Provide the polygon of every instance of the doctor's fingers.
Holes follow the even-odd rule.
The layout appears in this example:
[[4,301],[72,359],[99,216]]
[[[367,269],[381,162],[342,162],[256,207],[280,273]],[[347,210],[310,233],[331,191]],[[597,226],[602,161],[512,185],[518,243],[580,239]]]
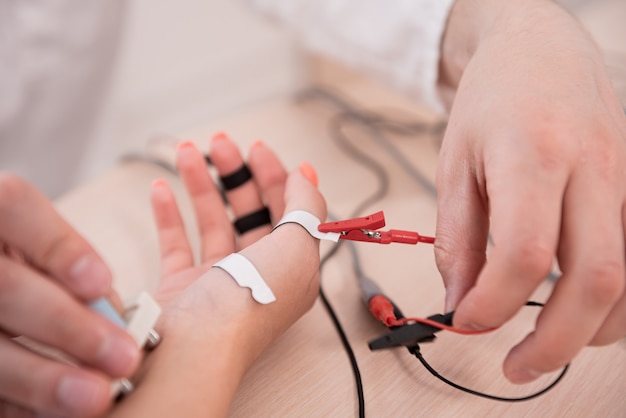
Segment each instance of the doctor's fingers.
[[110,381],[100,374],[82,369],[42,356],[19,343],[12,340],[0,333],[0,416],[15,416],[20,417],[35,416],[30,410],[50,416],[84,417],[95,416],[104,413],[110,402]]
[[[609,315],[592,340],[590,345],[604,345],[612,343],[626,337],[626,291],[623,291],[619,300],[609,314]],[[622,210],[623,231],[624,243],[626,248],[626,203],[625,203]],[[625,251],[624,257],[626,260],[626,250]]]
[[59,215],[47,198],[31,185],[22,179],[10,173],[0,173],[0,241],[12,252],[22,255],[23,259],[31,263],[39,269],[48,273],[81,299],[90,300],[105,295],[110,289],[112,278],[110,271],[91,246]]
[[[478,276],[486,261],[486,249],[488,240],[489,220],[488,204],[481,194],[479,182],[474,174],[475,168],[461,156],[463,150],[454,149],[445,142],[440,154],[437,170],[437,222],[435,246],[435,259],[446,289],[445,312],[453,311],[465,295],[474,285]],[[452,137],[450,141],[459,143],[463,138]]]
[[108,375],[117,377],[128,376],[136,369],[139,359],[139,351],[132,337],[116,325],[91,310],[85,305],[74,298],[55,282],[49,280],[39,272],[5,257],[0,255],[0,329],[12,335],[20,335],[57,349],[76,359],[79,363],[99,370]]
[[34,418],[38,415],[30,408],[24,407],[3,399],[0,396],[0,417],[23,418]]
[[[523,383],[539,374],[552,371],[566,364],[585,346],[590,344],[612,315],[618,314],[616,306],[623,294],[625,286],[624,238],[621,212],[622,200],[608,190],[614,182],[595,181],[594,174],[588,171],[575,173],[570,180],[568,191],[565,195],[559,256],[559,261],[563,274],[558,280],[537,321],[535,332],[514,348],[505,362],[505,373],[515,381]],[[608,341],[615,341],[624,330],[623,326],[607,328],[605,332],[611,335]],[[582,187],[592,183],[594,187]]]

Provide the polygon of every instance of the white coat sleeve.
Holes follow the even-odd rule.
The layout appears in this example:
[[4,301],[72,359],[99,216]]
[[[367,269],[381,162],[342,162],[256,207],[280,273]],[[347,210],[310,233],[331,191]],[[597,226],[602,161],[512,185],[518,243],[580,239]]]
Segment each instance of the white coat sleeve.
[[245,0],[253,9],[272,18],[285,26],[308,48],[315,52],[323,54],[367,73],[392,85],[433,110],[443,112],[444,108],[437,87],[441,40],[453,0]]

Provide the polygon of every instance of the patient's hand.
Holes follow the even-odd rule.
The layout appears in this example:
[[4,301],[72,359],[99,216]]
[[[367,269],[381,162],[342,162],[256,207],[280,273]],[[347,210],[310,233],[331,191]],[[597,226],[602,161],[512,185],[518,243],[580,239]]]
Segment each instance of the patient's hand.
[[[273,290],[280,295],[282,288],[299,291],[302,297],[296,304],[309,307],[317,294],[319,254],[317,243],[301,227],[290,225],[287,232],[278,230],[270,236],[272,225],[268,223],[240,235],[236,233],[219,190],[210,176],[203,156],[192,143],[183,143],[178,147],[177,166],[194,208],[200,243],[200,253],[198,263],[194,259],[194,254],[173,194],[163,179],[155,181],[152,194],[152,201],[160,240],[162,264],[161,281],[155,296],[159,302],[165,306],[169,304],[180,305],[179,299],[193,298],[190,286],[198,287],[210,292],[210,279],[204,279],[198,284],[197,279],[205,274],[215,262],[232,253],[247,249],[244,253],[252,259],[256,255],[263,255],[263,264],[268,264],[269,272],[284,270],[273,268],[274,264],[291,265],[292,279],[298,270],[306,271],[306,283],[303,289],[268,275],[265,279]],[[235,218],[240,218],[265,206],[269,208],[273,225],[277,222],[287,210],[304,209],[313,213],[322,220],[326,217],[325,202],[315,186],[298,170],[288,174],[274,153],[259,141],[251,147],[248,164],[253,177],[239,187],[226,192],[228,204]],[[210,156],[219,174],[225,176],[237,170],[245,163],[236,145],[224,135],[213,138]],[[285,251],[300,240],[307,244],[305,252],[299,252],[295,260],[285,260]],[[249,295],[243,294],[238,296],[251,300]],[[223,276],[222,272],[218,270],[216,274]]]
[[[119,406],[121,414],[133,412],[168,414],[168,407],[179,416],[220,416],[226,414],[240,381],[247,370],[262,351],[310,308],[318,295],[319,283],[319,243],[297,224],[285,224],[273,232],[269,223],[239,235],[233,227],[218,189],[210,177],[202,154],[190,142],[179,145],[177,166],[194,208],[200,244],[199,258],[196,262],[173,192],[163,180],[154,181],[152,200],[161,246],[162,268],[161,281],[155,296],[164,309],[158,327],[163,339],[158,348],[148,357],[136,391]],[[273,224],[286,212],[298,209],[309,211],[323,221],[326,215],[325,202],[315,186],[314,173],[308,164],[288,174],[274,154],[261,143],[255,143],[250,150],[247,163],[254,178],[225,194],[235,219],[268,205]],[[241,252],[250,260],[275,294],[276,301],[266,305],[257,302],[251,297],[250,289],[241,287],[223,270],[211,267],[216,261],[234,252]],[[221,177],[242,167],[243,159],[234,143],[224,136],[213,138],[210,156]],[[179,399],[174,405],[171,397]]]

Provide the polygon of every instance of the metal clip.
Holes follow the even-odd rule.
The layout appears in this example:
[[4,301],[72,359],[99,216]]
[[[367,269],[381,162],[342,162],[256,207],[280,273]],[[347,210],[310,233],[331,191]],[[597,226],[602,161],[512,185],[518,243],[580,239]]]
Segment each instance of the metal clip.
[[[105,317],[128,332],[133,337],[140,348],[152,349],[160,342],[160,337],[154,328],[161,312],[161,308],[152,298],[147,292],[141,292],[135,300],[125,304],[123,315],[120,315],[106,298],[99,299],[90,303],[91,309]],[[111,385],[111,394],[114,399],[119,399],[133,391],[134,386],[129,379],[122,378],[114,380]]]
[[434,243],[435,237],[422,236],[416,232],[410,231],[392,229],[388,231],[378,231],[377,229],[384,227],[385,223],[383,210],[367,216],[340,221],[324,223],[319,225],[318,231],[325,233],[330,232],[340,233],[339,239],[355,241],[370,242],[382,244],[396,243],[417,244],[421,242],[426,243]]

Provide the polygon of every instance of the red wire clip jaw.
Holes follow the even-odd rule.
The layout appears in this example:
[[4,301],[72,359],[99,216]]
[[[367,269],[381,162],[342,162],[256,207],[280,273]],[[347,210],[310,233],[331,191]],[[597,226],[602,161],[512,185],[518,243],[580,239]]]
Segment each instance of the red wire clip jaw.
[[388,231],[377,231],[377,229],[384,227],[385,223],[383,210],[367,216],[340,221],[320,224],[318,228],[319,232],[333,232],[340,233],[340,239],[346,240],[368,242],[383,244],[396,243],[417,244],[421,242],[426,243],[434,243],[435,238],[432,237],[422,236],[416,232],[410,231],[392,229]]

